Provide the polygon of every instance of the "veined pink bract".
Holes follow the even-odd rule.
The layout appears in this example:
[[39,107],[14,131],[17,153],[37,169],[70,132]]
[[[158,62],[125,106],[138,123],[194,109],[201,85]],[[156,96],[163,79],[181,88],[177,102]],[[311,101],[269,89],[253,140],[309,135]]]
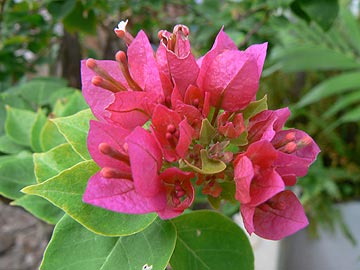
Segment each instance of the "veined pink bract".
[[306,174],[309,166],[313,163],[320,150],[314,141],[305,132],[294,129],[283,130],[285,123],[290,114],[289,109],[267,110],[263,103],[262,110],[249,114],[248,106],[255,101],[266,53],[267,43],[253,45],[243,51],[238,50],[236,45],[221,28],[210,51],[196,61],[188,39],[189,28],[183,25],[176,25],[172,33],[165,30],[159,32],[160,43],[155,53],[143,30],[134,37],[125,29],[126,23],[120,23],[114,32],[128,44],[127,54],[121,51],[116,54],[115,61],[105,61],[89,59],[82,64],[83,94],[97,120],[91,122],[88,140],[88,149],[93,159],[102,169],[90,178],[83,198],[85,202],[114,211],[132,214],[141,214],[155,212],[163,219],[174,218],[191,206],[195,199],[195,185],[200,186],[202,191],[215,206],[222,201],[234,198],[240,202],[240,209],[247,231],[269,239],[280,239],[306,226],[307,220],[302,207],[295,194],[286,188],[296,184],[297,178]]

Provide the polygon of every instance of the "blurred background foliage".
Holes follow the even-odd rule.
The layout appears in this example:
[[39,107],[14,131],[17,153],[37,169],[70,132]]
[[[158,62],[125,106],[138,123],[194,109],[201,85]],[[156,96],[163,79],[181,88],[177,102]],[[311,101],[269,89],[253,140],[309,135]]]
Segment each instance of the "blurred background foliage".
[[[83,103],[74,96],[74,88],[80,89],[80,60],[89,57],[100,59],[112,59],[117,50],[126,50],[124,43],[116,37],[113,31],[119,21],[129,19],[128,29],[134,36],[141,28],[146,32],[155,48],[158,43],[157,32],[161,29],[171,30],[174,25],[180,23],[188,25],[191,33],[192,50],[198,58],[210,48],[217,33],[222,25],[241,50],[254,43],[270,42],[259,95],[268,94],[271,109],[289,105],[293,113],[289,125],[306,131],[315,138],[322,151],[318,161],[311,168],[308,176],[299,181],[301,197],[310,218],[313,229],[321,222],[332,228],[338,214],[333,206],[338,202],[360,199],[360,50],[360,24],[359,20],[360,0],[234,0],[230,1],[194,0],[156,0],[150,1],[128,0],[0,0],[0,122],[5,124],[0,126],[0,152],[11,157],[20,153],[39,151],[34,142],[23,143],[12,129],[30,123],[13,123],[17,117],[27,116],[34,120],[41,113],[42,125],[46,124],[45,118],[67,115],[70,108],[83,108]],[[81,105],[72,106],[71,101]]]

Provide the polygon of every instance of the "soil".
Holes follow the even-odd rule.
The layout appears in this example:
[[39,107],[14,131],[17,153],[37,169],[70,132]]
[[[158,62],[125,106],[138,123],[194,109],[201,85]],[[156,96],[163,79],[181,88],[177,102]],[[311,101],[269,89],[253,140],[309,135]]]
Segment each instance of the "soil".
[[53,227],[37,219],[21,208],[13,206],[11,206],[0,200],[0,270],[35,270],[39,269],[43,253],[50,238]]

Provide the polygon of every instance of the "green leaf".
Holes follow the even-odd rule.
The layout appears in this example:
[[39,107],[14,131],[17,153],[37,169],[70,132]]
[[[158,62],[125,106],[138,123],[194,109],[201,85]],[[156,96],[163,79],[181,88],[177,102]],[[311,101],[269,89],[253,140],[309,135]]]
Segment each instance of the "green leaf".
[[7,135],[2,135],[4,136],[0,136],[0,152],[7,154],[15,154],[27,149],[24,147],[13,142]]
[[79,90],[75,88],[69,87],[63,87],[59,89],[58,89],[50,95],[49,99],[49,103],[53,108],[55,105],[55,104],[58,100],[59,99],[65,98],[71,95],[75,92],[78,92]]
[[9,138],[15,142],[20,145],[26,146],[30,146],[30,132],[33,125],[36,119],[36,115],[34,112],[15,108],[7,107],[7,117],[5,123],[5,131]]
[[[32,109],[30,105],[21,98],[17,96],[12,92],[5,92],[0,94],[0,123],[4,123],[6,118],[6,105],[17,108],[22,109]],[[0,127],[0,135],[4,134],[5,128],[3,124],[1,124]],[[13,87],[9,89],[11,90],[16,88],[14,87]]]
[[34,152],[41,152],[45,149],[42,149],[40,141],[40,136],[42,129],[45,124],[47,120],[47,118],[44,112],[40,109],[39,109],[36,115],[36,116],[35,120],[31,129],[30,136],[30,143],[31,147]]
[[267,4],[270,9],[275,9],[281,7],[288,7],[293,0],[266,0]]
[[53,17],[54,15],[54,18],[59,19],[64,17],[70,13],[74,8],[77,1],[71,0],[55,0],[57,1],[52,1],[47,5],[48,10]]
[[340,123],[355,122],[359,122],[360,120],[360,106],[357,106],[357,107],[353,109],[346,112],[338,121]]
[[157,220],[141,232],[129,236],[113,237],[106,237],[95,234],[87,230],[68,216],[65,215],[63,219],[56,225],[52,238],[46,250],[40,269],[45,270],[52,270],[56,269],[69,270],[83,269],[90,270],[112,270],[116,269],[139,270],[143,270],[145,265],[154,270],[165,270],[175,246],[176,237],[176,233],[175,229],[171,223],[166,221]]
[[[244,146],[248,144],[248,131],[246,130],[238,137],[230,140],[231,144],[229,145],[240,146]],[[239,151],[230,151],[236,153]],[[239,149],[237,148],[233,148],[237,150]]]
[[64,137],[59,131],[57,127],[52,121],[48,120],[47,121],[43,127],[40,134],[40,145],[42,150],[43,148],[43,151],[47,151],[57,146],[66,142],[66,140]]
[[341,31],[346,33],[346,41],[348,41],[357,52],[360,53],[360,47],[359,49],[360,39],[360,35],[359,24],[357,18],[352,14],[348,8],[341,8],[340,12],[342,25],[341,26]]
[[94,119],[90,109],[86,109],[76,114],[67,117],[57,118],[52,120],[55,124],[60,132],[73,147],[76,152],[84,159],[91,159],[90,155],[88,151],[86,142],[89,128],[89,123],[90,119]]
[[6,197],[11,199],[15,199],[19,198],[24,195],[19,191],[26,186],[35,183],[34,168],[32,159],[32,155],[29,153],[23,152],[16,155],[12,155],[0,160],[0,194]]
[[186,160],[182,160],[185,164],[180,165],[185,167],[187,166],[194,171],[203,174],[207,175],[219,173],[226,169],[226,165],[223,161],[219,160],[211,159],[208,156],[206,149],[201,149],[200,152],[200,156],[202,165],[200,169],[199,167],[193,165]]
[[25,83],[19,86],[18,90],[21,97],[27,101],[35,108],[39,106],[43,106],[50,103],[49,99],[54,92],[66,86],[66,81],[62,80],[57,80],[57,78],[51,79],[53,78],[46,78],[42,79],[36,79]]
[[155,220],[157,214],[139,215],[132,215],[117,213],[113,212],[84,203],[82,199],[89,178],[99,170],[98,166],[92,161],[83,161],[53,177],[44,182],[24,188],[23,191],[28,194],[37,195],[45,198],[60,208],[69,215],[90,230],[98,234],[110,236],[129,235],[142,230]]
[[353,104],[358,104],[360,101],[360,91],[356,91],[343,96],[342,96],[338,99],[335,102],[323,115],[326,118],[328,118],[343,110],[349,110],[350,107],[351,109]]
[[76,1],[76,5],[70,13],[63,19],[63,23],[67,31],[72,32],[80,31],[85,33],[88,34],[94,34],[96,31],[96,17],[94,11],[91,9],[86,11],[81,1]]
[[335,51],[329,48],[324,48],[320,46],[310,45],[300,47],[302,46],[294,46],[290,48],[275,48],[272,52],[272,59],[277,63],[278,67],[287,72],[307,71],[330,70],[334,70],[338,69],[340,70],[351,69],[360,67],[360,63],[356,61],[353,57],[350,57],[341,52]]
[[56,224],[61,218],[64,214],[64,212],[60,209],[49,202],[43,198],[37,196],[31,195],[25,195],[20,198],[12,202],[11,205],[20,206],[27,210],[29,212],[33,215],[42,220],[50,224]]
[[172,220],[177,230],[178,236],[175,250],[171,259],[170,264],[173,270],[195,269],[202,270],[236,269],[247,270],[254,270],[254,259],[251,246],[247,237],[239,226],[230,219],[218,213],[212,211],[202,210],[183,215],[177,218]]
[[222,200],[235,204],[237,203],[237,200],[235,198],[235,190],[236,190],[234,181],[230,181],[232,182],[225,182],[219,183],[222,189],[220,196],[216,197],[214,197],[210,195],[208,195],[208,199],[214,209],[219,209],[220,205]]
[[263,111],[268,109],[267,100],[267,95],[265,95],[262,99],[250,102],[250,103],[242,112],[244,120],[244,121],[248,121],[251,117]]
[[200,150],[200,153],[202,165],[202,172],[205,174],[215,174],[221,172],[226,169],[226,164],[220,160],[218,160],[210,159],[206,150],[205,149],[201,149],[203,150]]
[[339,5],[337,0],[318,0],[314,1],[310,0],[296,0],[297,7],[301,9],[302,12],[306,14],[309,18],[319,24],[324,30],[328,30],[331,26],[336,18],[339,10]]
[[360,88],[360,72],[358,71],[356,72],[351,72],[342,74],[331,78],[324,81],[316,86],[305,95],[295,107],[300,108],[319,101],[325,98],[335,95],[339,95],[343,94],[348,91]]
[[47,152],[43,153],[35,153],[33,156],[34,160],[35,172],[36,179],[38,183],[44,182],[46,180],[75,165],[83,160],[73,149],[70,144],[65,143],[53,148]]
[[80,91],[77,91],[72,94],[64,98],[58,99],[54,107],[53,114],[57,117],[63,117],[72,115],[80,111],[88,108],[88,106],[84,99],[82,93],[81,95]]
[[200,131],[200,143],[203,145],[209,145],[214,137],[216,133],[216,130],[211,124],[207,118],[206,118],[202,120],[202,123]]

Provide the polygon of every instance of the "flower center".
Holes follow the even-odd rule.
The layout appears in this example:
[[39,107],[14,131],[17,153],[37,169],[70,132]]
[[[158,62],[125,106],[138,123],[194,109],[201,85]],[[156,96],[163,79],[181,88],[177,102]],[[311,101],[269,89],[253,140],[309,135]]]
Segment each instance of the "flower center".
[[166,139],[173,148],[175,148],[177,144],[179,137],[179,132],[175,126],[176,125],[170,124],[167,127],[167,132],[166,130],[165,137]]
[[175,206],[178,206],[183,201],[185,196],[186,196],[186,192],[182,187],[180,182],[178,180],[175,184],[174,188],[171,194],[172,196],[172,201]]

